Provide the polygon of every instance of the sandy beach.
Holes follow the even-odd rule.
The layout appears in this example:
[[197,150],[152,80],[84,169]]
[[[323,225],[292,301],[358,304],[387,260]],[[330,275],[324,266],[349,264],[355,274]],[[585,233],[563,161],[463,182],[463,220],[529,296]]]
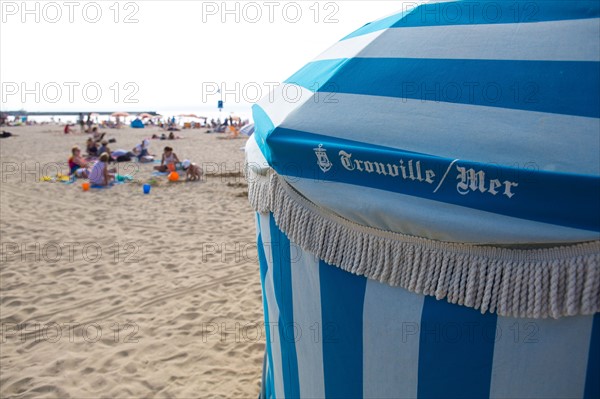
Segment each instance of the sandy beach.
[[[60,125],[40,125],[4,128],[18,136],[0,141],[2,172],[0,199],[1,268],[0,273],[2,341],[0,357],[0,397],[5,398],[142,398],[256,397],[259,391],[264,344],[260,278],[256,257],[254,215],[247,201],[247,185],[242,175],[245,139],[225,140],[199,129],[178,131],[185,138],[172,141],[153,140],[149,151],[160,156],[165,145],[171,145],[180,159],[187,158],[203,166],[207,175],[202,182],[168,182],[166,177],[159,177],[149,196],[142,193],[142,184],[151,178],[152,164],[119,163],[119,173],[132,175],[135,181],[105,189],[82,190],[81,180],[72,184],[39,181],[45,175],[55,176],[58,171],[66,172],[70,148],[76,144],[84,149],[86,134],[64,135]],[[118,140],[110,148],[129,150],[145,137],[161,133],[158,128],[134,129],[108,129],[106,137]]]

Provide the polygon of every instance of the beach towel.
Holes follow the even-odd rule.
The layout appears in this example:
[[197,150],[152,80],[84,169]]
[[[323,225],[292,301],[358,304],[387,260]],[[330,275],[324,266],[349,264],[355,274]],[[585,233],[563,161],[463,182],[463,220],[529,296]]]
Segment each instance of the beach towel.
[[126,183],[122,181],[113,181],[107,185],[103,185],[93,184],[90,185],[90,188],[95,189],[105,189],[110,188],[116,185],[120,185]]

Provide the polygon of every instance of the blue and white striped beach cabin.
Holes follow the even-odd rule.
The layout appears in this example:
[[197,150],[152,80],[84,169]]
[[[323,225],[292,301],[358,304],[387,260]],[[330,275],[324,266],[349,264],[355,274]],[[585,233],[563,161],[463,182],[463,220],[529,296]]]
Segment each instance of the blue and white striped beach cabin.
[[246,145],[250,201],[255,211],[267,341],[262,396],[272,398],[600,398],[600,46],[599,1],[498,1],[478,0],[424,4],[369,24],[346,37],[312,61],[254,106],[255,133]]

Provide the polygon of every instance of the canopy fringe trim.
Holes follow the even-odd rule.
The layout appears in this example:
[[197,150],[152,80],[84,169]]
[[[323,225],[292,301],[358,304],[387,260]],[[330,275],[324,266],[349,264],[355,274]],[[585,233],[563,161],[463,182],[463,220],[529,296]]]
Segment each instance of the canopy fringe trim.
[[260,175],[248,168],[249,200],[253,208],[260,213],[272,212],[277,225],[296,244],[328,263],[349,272],[394,286],[399,286],[415,293],[446,299],[449,303],[461,305],[502,316],[525,318],[556,318],[579,315],[590,315],[600,311],[600,241],[538,249],[511,249],[499,247],[443,242],[385,231],[359,225],[320,207],[308,200],[275,173]]

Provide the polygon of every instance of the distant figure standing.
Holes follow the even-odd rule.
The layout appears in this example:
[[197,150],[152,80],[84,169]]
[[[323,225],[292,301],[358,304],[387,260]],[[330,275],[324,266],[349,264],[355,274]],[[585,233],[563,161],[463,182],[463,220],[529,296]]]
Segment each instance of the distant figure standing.
[[87,119],[86,123],[87,127],[86,132],[91,132],[92,127],[93,123],[92,119],[91,118],[91,113],[87,115]]
[[80,126],[81,132],[82,133],[86,132],[85,131],[84,127],[85,125],[83,114],[84,113],[80,113],[79,116],[79,120],[78,122]]

